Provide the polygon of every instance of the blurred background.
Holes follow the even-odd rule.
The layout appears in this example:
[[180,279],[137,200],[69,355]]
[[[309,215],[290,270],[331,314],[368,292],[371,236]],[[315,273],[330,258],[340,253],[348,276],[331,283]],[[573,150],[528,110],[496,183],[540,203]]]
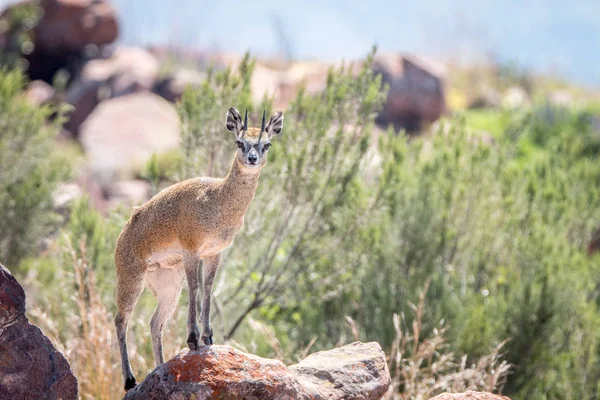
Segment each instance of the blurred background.
[[[285,110],[284,132],[274,142],[244,228],[226,254],[215,284],[213,322],[216,342],[293,363],[310,353],[358,340],[379,342],[386,351],[393,380],[388,399],[425,399],[444,391],[484,390],[504,393],[514,399],[594,399],[600,396],[600,73],[600,5],[597,1],[443,2],[261,1],[256,3],[118,0],[0,1],[0,259],[24,285],[28,295],[28,315],[64,353],[79,379],[82,398],[121,398],[120,359],[113,330],[115,277],[113,255],[116,238],[133,209],[173,182],[197,176],[225,176],[237,146],[223,125],[227,108],[247,109],[255,126],[263,111]],[[141,378],[154,367],[148,326],[156,302],[147,292],[142,298],[131,322],[130,346],[134,371]],[[165,332],[165,356],[169,359],[185,346],[187,293],[183,293],[180,305]]]

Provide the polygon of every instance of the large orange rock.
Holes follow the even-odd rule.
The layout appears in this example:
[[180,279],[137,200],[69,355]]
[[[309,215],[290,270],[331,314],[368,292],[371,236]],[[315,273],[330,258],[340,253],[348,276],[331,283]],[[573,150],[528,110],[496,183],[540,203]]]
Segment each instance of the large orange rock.
[[223,400],[244,399],[248,400],[293,399],[331,400],[340,399],[381,399],[390,384],[390,377],[385,359],[385,355],[377,343],[357,343],[332,350],[315,353],[296,365],[288,368],[281,362],[244,353],[230,346],[215,345],[202,347],[196,351],[185,350],[168,362],[158,367],[139,385],[127,393],[124,400],[143,399],[219,399]]
[[39,328],[29,323],[25,313],[25,294],[21,286],[6,268],[0,264],[0,399],[23,400],[35,399],[64,400],[78,399],[78,383],[70,368],[68,362]]

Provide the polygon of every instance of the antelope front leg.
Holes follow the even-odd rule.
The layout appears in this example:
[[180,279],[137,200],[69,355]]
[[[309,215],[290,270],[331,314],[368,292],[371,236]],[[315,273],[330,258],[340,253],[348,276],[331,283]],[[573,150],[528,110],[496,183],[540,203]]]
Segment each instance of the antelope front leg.
[[197,306],[199,283],[199,279],[198,275],[199,271],[200,258],[196,252],[185,250],[183,256],[183,260],[189,291],[189,306],[187,327],[188,329],[188,335],[187,342],[190,349],[194,350],[198,349],[199,329],[197,322]]
[[213,284],[221,259],[221,253],[214,256],[208,257],[204,260],[204,275],[203,300],[201,314],[201,321],[203,326],[202,339],[205,345],[209,345],[213,344],[213,332],[210,323],[210,307],[212,288]]

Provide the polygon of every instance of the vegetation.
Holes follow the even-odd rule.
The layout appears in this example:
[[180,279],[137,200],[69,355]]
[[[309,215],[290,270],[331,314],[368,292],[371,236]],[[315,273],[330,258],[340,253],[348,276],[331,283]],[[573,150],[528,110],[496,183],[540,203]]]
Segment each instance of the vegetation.
[[[301,91],[286,113],[284,132],[274,142],[256,196],[234,245],[226,253],[214,287],[214,330],[216,343],[228,342],[254,353],[293,362],[309,351],[325,349],[354,340],[376,340],[387,350],[393,382],[388,398],[427,398],[441,391],[470,389],[499,390],[515,399],[592,399],[600,396],[600,269],[600,261],[585,254],[586,242],[600,219],[600,135],[590,124],[599,111],[586,107],[557,108],[540,102],[530,109],[460,114],[442,121],[432,134],[415,139],[378,130],[372,121],[386,96],[378,77],[371,76],[369,58],[357,76],[347,67],[330,71],[325,91],[316,97]],[[112,257],[116,238],[130,211],[118,209],[103,217],[82,199],[73,203],[67,220],[44,253],[31,252],[30,240],[48,235],[46,219],[51,213],[50,193],[63,176],[63,165],[53,157],[39,157],[37,151],[49,152],[54,125],[43,124],[50,110],[28,107],[17,95],[24,82],[17,72],[0,72],[0,146],[3,155],[0,166],[0,217],[17,233],[0,231],[2,262],[14,266],[33,294],[30,315],[65,353],[80,379],[83,398],[117,398],[121,394],[120,369],[113,327],[115,278]],[[200,175],[224,176],[236,148],[232,137],[223,128],[224,110],[232,104],[248,109],[255,124],[263,109],[273,112],[271,99],[252,105],[249,84],[254,62],[247,56],[238,71],[210,71],[203,87],[187,90],[179,106],[183,132],[182,148],[173,168],[155,156],[144,173],[156,189],[170,181]],[[156,302],[146,293],[138,305],[132,321],[132,365],[137,372],[149,371],[153,366],[148,324]],[[169,358],[185,345],[186,294],[165,332],[165,353]],[[488,131],[493,140],[482,140],[481,131]]]
[[20,95],[25,83],[23,75],[16,70],[11,71],[0,68],[0,222],[0,260],[9,265],[16,265],[22,257],[40,250],[40,240],[56,226],[58,216],[54,211],[52,195],[58,184],[68,176],[69,168],[67,160],[55,150],[55,139],[60,129],[61,120],[60,116],[51,123],[45,122],[58,110],[50,105],[39,107],[30,104]]

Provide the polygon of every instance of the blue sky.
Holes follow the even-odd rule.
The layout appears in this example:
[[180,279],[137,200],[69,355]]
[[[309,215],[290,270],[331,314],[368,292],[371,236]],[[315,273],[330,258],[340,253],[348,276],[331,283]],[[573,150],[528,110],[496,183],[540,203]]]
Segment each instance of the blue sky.
[[196,47],[201,49],[214,48],[238,52],[249,50],[258,56],[275,54],[281,49],[273,22],[275,16],[279,19],[297,57],[302,58],[320,58],[329,60],[360,57],[375,43],[384,51],[413,51],[437,57],[468,61],[491,52],[502,59],[513,61],[542,72],[554,71],[575,82],[600,87],[600,0],[578,0],[570,2],[559,0],[448,0],[413,1],[359,0],[259,0],[252,2],[185,0],[113,0],[122,18],[122,41],[131,44],[171,43]]

